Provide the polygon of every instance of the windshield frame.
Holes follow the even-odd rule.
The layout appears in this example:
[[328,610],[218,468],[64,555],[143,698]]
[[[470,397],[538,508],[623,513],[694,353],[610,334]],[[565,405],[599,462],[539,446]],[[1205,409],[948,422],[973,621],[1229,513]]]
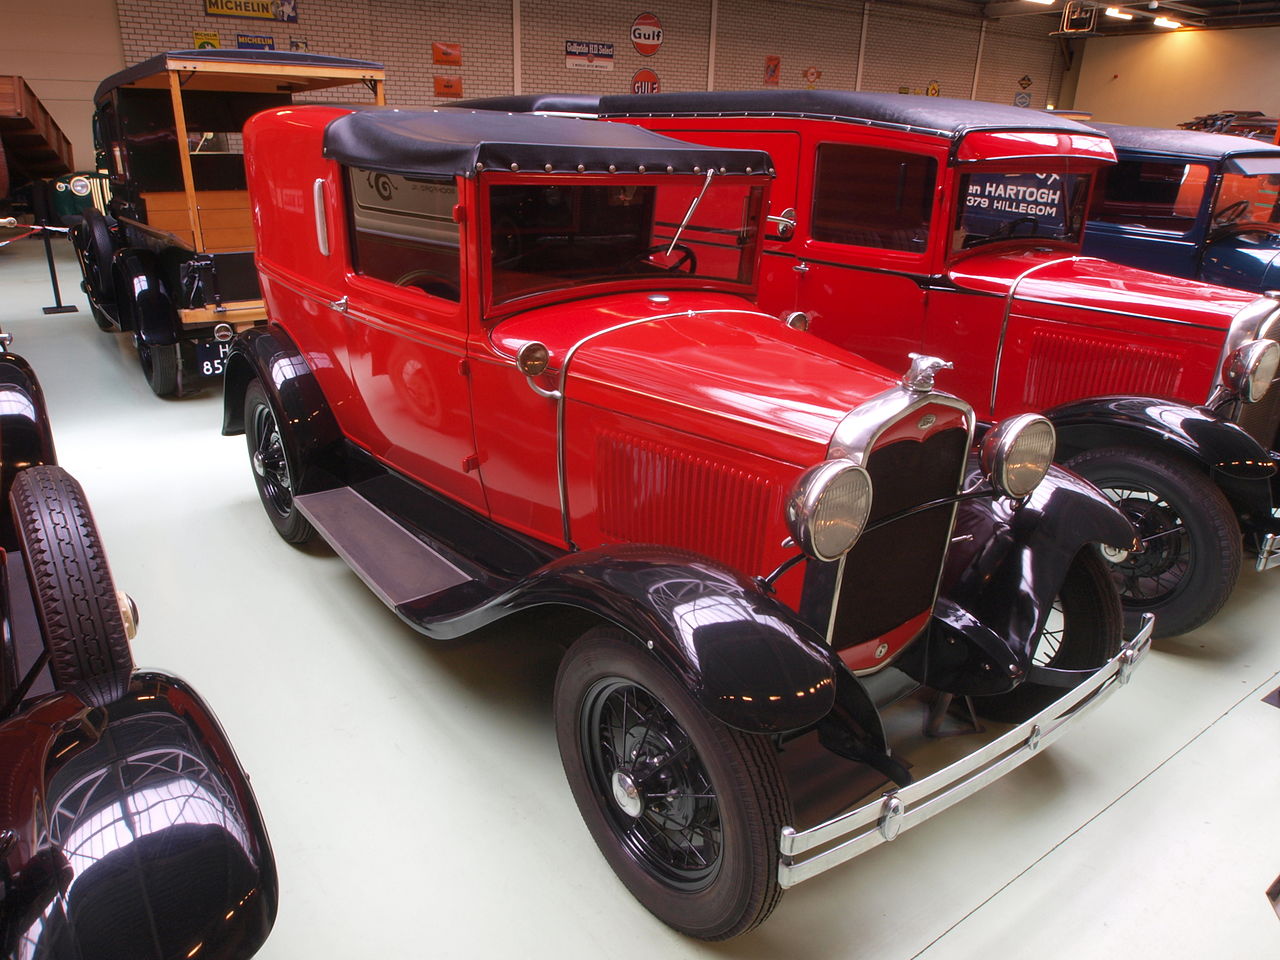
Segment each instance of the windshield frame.
[[[479,175],[477,194],[476,265],[480,273],[480,313],[485,323],[492,323],[513,314],[542,305],[614,293],[683,289],[725,292],[754,299],[758,286],[772,175],[764,172],[745,175],[716,175],[707,190],[708,198],[721,184],[742,187],[744,199],[754,197],[750,214],[751,236],[739,251],[739,263],[747,267],[748,279],[743,281],[709,275],[691,275],[682,270],[643,272],[632,275],[615,274],[499,298],[494,291],[496,272],[493,261],[494,234],[492,192],[494,187],[513,186],[530,187],[635,186],[660,188],[675,184],[695,195],[706,186],[706,174],[627,173],[566,175],[562,173],[538,174],[485,171]],[[690,228],[686,227],[682,242],[687,241]],[[727,231],[736,234],[741,232],[735,228]],[[707,206],[705,197],[700,207]]]

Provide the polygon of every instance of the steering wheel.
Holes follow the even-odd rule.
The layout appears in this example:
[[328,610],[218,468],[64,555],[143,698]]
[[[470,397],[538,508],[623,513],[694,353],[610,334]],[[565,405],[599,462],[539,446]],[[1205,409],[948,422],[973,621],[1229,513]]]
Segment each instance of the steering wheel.
[[[650,262],[649,265],[671,272],[678,271],[687,264],[689,274],[697,273],[697,259],[695,251],[684,243],[678,243],[672,248],[680,254],[672,263],[664,267],[659,266]],[[651,246],[631,260],[627,266],[635,266],[646,261],[656,253],[665,253],[670,244],[662,243]]]
[[1214,221],[1215,225],[1224,225],[1232,223],[1236,221],[1246,213],[1250,206],[1249,201],[1242,199],[1232,203],[1218,211],[1214,215]]
[[1029,215],[1025,215],[1007,222],[1001,225],[987,237],[988,240],[1007,238],[1012,237],[1013,233],[1019,225],[1026,224],[1030,224],[1032,228],[1031,234],[1034,235],[1038,226],[1038,220],[1035,216]]
[[397,278],[394,282],[397,286],[413,287],[433,296],[454,301],[459,301],[459,291],[457,286],[443,279],[436,273],[428,269],[419,268],[410,270]]

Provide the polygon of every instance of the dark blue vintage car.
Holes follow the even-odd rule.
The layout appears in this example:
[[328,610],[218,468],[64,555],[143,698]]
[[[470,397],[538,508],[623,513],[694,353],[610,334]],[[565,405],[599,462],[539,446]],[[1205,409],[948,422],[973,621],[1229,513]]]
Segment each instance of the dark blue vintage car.
[[1179,129],[1160,129],[1096,123],[1113,140],[1120,163],[1104,173],[1094,193],[1084,240],[1084,253],[1150,270],[1258,292],[1280,288],[1280,146],[1241,137]]

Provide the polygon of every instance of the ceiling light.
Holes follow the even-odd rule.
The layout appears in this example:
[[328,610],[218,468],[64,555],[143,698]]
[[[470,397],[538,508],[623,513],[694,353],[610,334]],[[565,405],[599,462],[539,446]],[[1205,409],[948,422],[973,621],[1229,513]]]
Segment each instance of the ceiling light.
[[1128,20],[1134,19],[1134,15],[1130,13],[1125,12],[1119,8],[1115,7],[1107,7],[1104,12],[1106,16],[1119,19]]
[[1038,3],[1044,5],[1051,5],[1056,0],[1028,0],[1028,2]]
[[1183,25],[1179,22],[1160,16],[1154,18],[1153,23],[1155,26],[1169,29],[1177,29]]

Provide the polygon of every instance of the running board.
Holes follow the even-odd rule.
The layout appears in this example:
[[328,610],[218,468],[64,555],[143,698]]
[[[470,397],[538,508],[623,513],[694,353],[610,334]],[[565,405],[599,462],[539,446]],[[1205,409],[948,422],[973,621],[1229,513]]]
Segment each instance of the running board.
[[393,608],[422,601],[473,579],[433,548],[411,533],[350,486],[295,497],[295,504],[321,535],[383,602]]

